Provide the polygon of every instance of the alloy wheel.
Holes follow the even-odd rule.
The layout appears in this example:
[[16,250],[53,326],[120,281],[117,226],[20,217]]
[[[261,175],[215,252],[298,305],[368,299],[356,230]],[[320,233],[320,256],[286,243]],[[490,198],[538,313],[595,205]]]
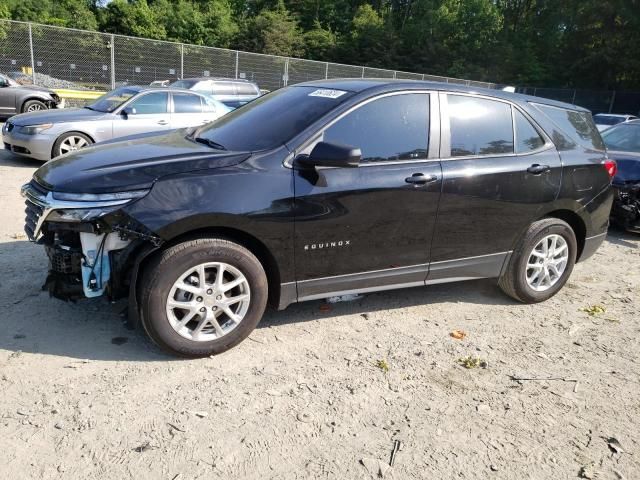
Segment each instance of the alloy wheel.
[[539,241],[530,253],[527,263],[526,272],[526,280],[529,287],[538,292],[543,292],[551,288],[559,281],[567,267],[569,256],[569,250],[567,242],[562,236],[555,234],[551,234],[546,236]]
[[89,142],[85,138],[75,135],[71,135],[63,140],[60,144],[59,150],[61,155],[64,154],[81,149],[89,145]]
[[174,330],[183,337],[193,341],[202,342],[219,339],[232,331],[241,323],[249,308],[251,297],[249,283],[242,272],[229,264],[218,262],[208,262],[196,266],[186,271],[177,278],[169,292],[166,305],[166,312],[168,320]]
[[32,112],[39,111],[43,110],[43,106],[41,104],[35,103],[30,105],[29,105],[26,110],[26,112]]

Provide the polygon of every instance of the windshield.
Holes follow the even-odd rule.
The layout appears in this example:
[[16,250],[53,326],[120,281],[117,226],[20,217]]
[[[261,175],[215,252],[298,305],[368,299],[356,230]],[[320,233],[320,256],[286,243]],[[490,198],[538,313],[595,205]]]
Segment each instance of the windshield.
[[138,90],[133,89],[126,87],[121,87],[110,92],[100,97],[92,104],[87,107],[93,110],[104,112],[112,112],[125,102],[137,94]]
[[606,146],[609,150],[620,151],[635,152],[640,153],[640,123],[634,123],[632,124],[623,124],[611,128],[602,133],[602,137]]
[[593,117],[595,122],[596,123],[602,125],[615,125],[624,121],[625,121],[625,117],[619,117],[607,115],[602,115],[598,114]]
[[298,87],[294,86],[281,89],[258,98],[194,132],[194,137],[201,137],[221,145],[231,151],[254,151],[274,148],[287,142],[321,117],[342,103],[354,93],[313,87]]
[[179,88],[190,89],[198,82],[194,80],[178,80],[178,81],[171,83],[170,86],[171,87]]

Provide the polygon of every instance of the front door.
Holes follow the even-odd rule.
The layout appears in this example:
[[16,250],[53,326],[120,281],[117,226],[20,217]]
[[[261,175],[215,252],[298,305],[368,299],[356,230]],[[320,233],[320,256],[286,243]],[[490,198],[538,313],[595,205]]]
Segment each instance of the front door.
[[[429,262],[430,248],[441,189],[441,167],[437,156],[439,124],[430,125],[430,111],[438,111],[431,105],[438,99],[426,93],[403,93],[384,96],[363,103],[328,126],[315,140],[352,146],[362,149],[362,162],[358,168],[321,168],[311,172],[295,167],[295,256],[299,299],[320,298],[352,291],[363,291],[424,284]],[[302,150],[308,152],[313,143]]]
[[9,83],[8,79],[1,75],[0,76],[0,117],[11,114],[16,113],[16,88],[12,88]]
[[442,155],[443,181],[438,220],[433,241],[431,262],[428,282],[449,278],[469,279],[499,276],[503,266],[519,236],[534,221],[538,219],[546,203],[553,202],[558,195],[561,181],[561,162],[557,151],[524,113],[510,103],[472,95],[456,94],[441,94],[442,128]]
[[143,94],[136,98],[126,105],[126,108],[130,113],[126,115],[117,115],[113,123],[113,137],[115,138],[142,133],[165,130],[170,130],[170,116],[168,106],[169,93],[161,91],[159,92],[152,92]]

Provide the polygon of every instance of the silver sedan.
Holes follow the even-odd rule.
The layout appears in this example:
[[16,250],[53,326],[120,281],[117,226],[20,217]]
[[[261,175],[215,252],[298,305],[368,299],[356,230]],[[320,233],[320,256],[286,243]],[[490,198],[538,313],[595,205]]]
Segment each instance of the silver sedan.
[[45,111],[21,114],[11,117],[5,124],[2,130],[2,137],[4,148],[16,154],[44,161],[88,146],[95,143],[126,136],[142,133],[197,126],[212,121],[228,112],[232,109],[207,95],[182,89],[126,86],[116,89],[99,98],[92,104],[83,108]]

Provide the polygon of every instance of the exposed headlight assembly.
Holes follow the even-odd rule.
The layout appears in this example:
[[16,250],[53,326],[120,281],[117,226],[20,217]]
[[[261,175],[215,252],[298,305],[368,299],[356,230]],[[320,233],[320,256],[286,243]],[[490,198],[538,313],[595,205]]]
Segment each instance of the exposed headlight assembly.
[[24,126],[20,126],[20,133],[27,135],[34,135],[40,133],[53,127],[53,123],[49,123],[45,124],[34,125]]
[[60,222],[85,222],[97,219],[119,208],[123,205],[147,195],[149,189],[142,190],[98,194],[80,193],[53,192],[52,195],[54,205],[52,211],[47,217],[47,221]]

